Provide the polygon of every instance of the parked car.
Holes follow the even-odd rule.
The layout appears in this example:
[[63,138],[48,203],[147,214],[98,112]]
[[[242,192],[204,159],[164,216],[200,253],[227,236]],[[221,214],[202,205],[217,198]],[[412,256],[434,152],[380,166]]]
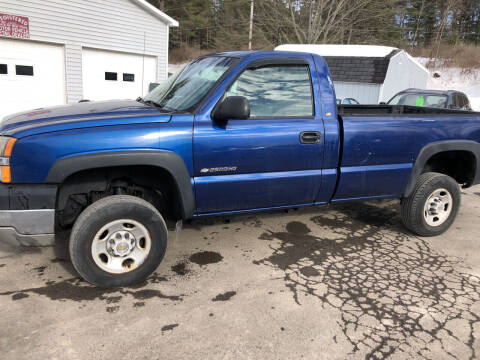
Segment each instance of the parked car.
[[139,101],[90,102],[31,111],[6,117],[0,125],[1,174],[0,197],[0,240],[29,244],[52,241],[55,231],[71,229],[69,248],[73,265],[79,274],[90,283],[104,287],[126,286],[143,281],[157,268],[164,256],[167,245],[166,218],[175,221],[206,216],[384,198],[401,198],[401,218],[407,229],[421,236],[440,235],[452,225],[460,207],[460,185],[465,188],[480,183],[480,114],[442,109],[369,105],[337,107],[335,93],[327,65],[322,57],[306,53],[258,51],[254,52],[230,52],[200,57]]
[[358,105],[360,104],[356,99],[352,98],[338,99],[338,98],[336,99],[337,105]]
[[440,90],[407,89],[395,95],[392,99],[388,101],[387,105],[406,105],[428,107],[473,111],[472,110],[468,97],[462,92],[451,90],[444,91]]

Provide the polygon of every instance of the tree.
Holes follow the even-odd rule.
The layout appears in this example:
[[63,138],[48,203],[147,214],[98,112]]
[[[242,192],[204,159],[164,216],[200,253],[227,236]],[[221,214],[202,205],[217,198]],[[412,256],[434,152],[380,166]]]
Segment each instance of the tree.
[[393,24],[392,0],[386,0],[382,2],[375,0],[287,0],[283,1],[271,0],[259,0],[256,5],[258,10],[257,15],[259,26],[266,35],[265,38],[276,38],[272,34],[276,35],[277,42],[298,43],[350,43],[354,39],[358,40],[365,39],[376,39],[382,37],[382,30],[379,25],[389,28],[389,24]]

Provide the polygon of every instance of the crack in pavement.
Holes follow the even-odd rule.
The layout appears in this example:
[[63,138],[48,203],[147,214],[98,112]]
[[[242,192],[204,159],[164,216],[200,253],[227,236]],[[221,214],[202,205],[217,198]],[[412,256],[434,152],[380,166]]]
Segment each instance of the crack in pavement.
[[[341,318],[338,323],[345,337],[352,347],[351,354],[368,359],[384,359],[392,355],[419,358],[438,358],[438,353],[443,353],[455,358],[476,358],[479,349],[475,349],[474,328],[480,329],[480,278],[458,270],[462,260],[436,253],[423,239],[405,234],[396,220],[398,211],[391,204],[383,207],[366,204],[351,204],[331,208],[331,211],[312,217],[309,225],[296,221],[288,223],[285,231],[268,231],[259,236],[261,240],[271,241],[272,255],[253,262],[258,265],[266,265],[284,271],[283,278],[296,303],[301,305],[301,294],[315,296],[323,305],[339,309]],[[321,227],[327,235],[323,237],[314,236],[309,226]]]

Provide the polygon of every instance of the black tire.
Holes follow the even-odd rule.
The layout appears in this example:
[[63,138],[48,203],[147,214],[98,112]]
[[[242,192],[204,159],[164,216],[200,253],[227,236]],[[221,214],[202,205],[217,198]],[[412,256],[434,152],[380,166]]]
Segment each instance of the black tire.
[[[154,272],[161,262],[165,254],[167,245],[167,228],[164,220],[161,215],[153,205],[137,197],[120,195],[116,195],[101,199],[89,206],[80,214],[73,227],[70,238],[69,248],[71,260],[74,267],[81,277],[90,283],[98,286],[106,288],[127,286],[139,283],[145,280],[150,274]],[[147,229],[151,239],[151,245],[150,250],[143,263],[133,270],[119,274],[114,274],[101,269],[95,262],[92,256],[92,243],[95,236],[104,225],[119,219],[131,219],[141,224]]]
[[[420,175],[414,189],[410,197],[403,199],[401,209],[401,213],[402,221],[405,227],[417,235],[427,237],[436,236],[441,234],[448,230],[457,216],[461,200],[461,194],[457,182],[452,178],[443,174],[431,172]],[[426,202],[431,194],[437,189],[444,189],[449,192],[452,198],[453,202],[451,211],[446,220],[441,225],[435,226],[431,226],[426,222],[424,214],[424,209]]]

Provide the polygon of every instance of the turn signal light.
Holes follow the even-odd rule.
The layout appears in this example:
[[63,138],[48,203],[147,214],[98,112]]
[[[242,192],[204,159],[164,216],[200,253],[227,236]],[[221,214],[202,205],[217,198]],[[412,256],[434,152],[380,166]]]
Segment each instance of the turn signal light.
[[0,137],[0,141],[2,149],[0,147],[0,164],[1,182],[6,183],[11,183],[11,176],[10,159],[16,139],[14,138]]

